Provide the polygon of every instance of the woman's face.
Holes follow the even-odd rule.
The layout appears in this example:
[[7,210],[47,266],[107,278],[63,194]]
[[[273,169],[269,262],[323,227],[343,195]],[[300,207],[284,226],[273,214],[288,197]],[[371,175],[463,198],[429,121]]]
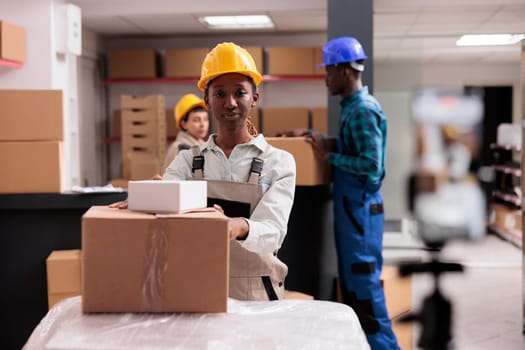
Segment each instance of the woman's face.
[[189,112],[187,120],[181,120],[181,127],[185,130],[196,139],[205,139],[208,133],[209,123],[209,119],[208,112],[204,110],[195,110]]
[[242,74],[236,73],[226,73],[214,79],[210,82],[205,100],[218,123],[219,127],[223,127],[227,129],[234,129],[246,127],[246,120],[252,108],[260,96],[255,92],[250,78]]

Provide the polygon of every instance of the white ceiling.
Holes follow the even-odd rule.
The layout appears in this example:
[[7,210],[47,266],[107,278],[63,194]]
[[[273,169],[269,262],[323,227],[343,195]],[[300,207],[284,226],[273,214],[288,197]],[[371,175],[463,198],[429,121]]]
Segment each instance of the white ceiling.
[[[490,47],[456,47],[455,42],[463,34],[502,33],[525,33],[525,0],[374,0],[374,58],[376,62],[417,61],[425,63],[457,62],[462,63],[515,63],[520,61],[521,45]],[[211,32],[198,21],[198,16],[216,14],[268,14],[275,23],[275,29],[263,31],[267,33],[327,32],[327,0],[226,0],[218,1],[200,0],[196,1],[180,0],[70,0],[81,8],[83,25],[87,29],[105,35],[205,35]]]

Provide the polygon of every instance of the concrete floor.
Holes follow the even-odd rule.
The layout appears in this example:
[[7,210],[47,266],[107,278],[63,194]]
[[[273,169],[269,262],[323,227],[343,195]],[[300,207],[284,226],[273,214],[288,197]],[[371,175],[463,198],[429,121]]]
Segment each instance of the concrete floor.
[[[522,265],[523,257],[521,249],[489,233],[484,239],[478,242],[449,242],[440,253],[440,260],[459,262],[465,266],[464,273],[449,273],[442,276],[440,280],[441,291],[453,304],[453,318],[452,333],[454,350],[515,350],[525,350],[525,338],[523,333],[524,311],[523,291],[524,284]],[[385,244],[385,261],[390,263],[408,258],[429,258],[428,253],[415,248],[413,242],[401,244],[399,239],[392,239],[393,236],[386,235]],[[434,282],[430,275],[414,275],[413,280],[413,310],[420,310],[423,299],[433,290]],[[416,345],[422,328],[416,325],[414,329],[414,349],[419,349]],[[402,245],[411,249],[400,249]]]

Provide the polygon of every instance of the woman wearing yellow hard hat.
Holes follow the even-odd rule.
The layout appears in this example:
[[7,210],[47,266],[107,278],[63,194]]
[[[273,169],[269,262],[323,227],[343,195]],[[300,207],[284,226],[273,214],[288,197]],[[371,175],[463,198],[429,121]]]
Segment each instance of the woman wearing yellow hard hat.
[[269,145],[262,134],[258,134],[249,119],[249,113],[258,101],[259,95],[257,88],[262,78],[250,54],[243,48],[233,43],[220,43],[208,53],[203,62],[198,87],[204,94],[204,100],[215,120],[215,133],[203,144],[181,152],[165,171],[164,180],[204,179],[208,182],[208,206],[213,205],[229,217],[228,226],[230,237],[230,274],[229,293],[230,297],[243,300],[273,300],[284,298],[284,280],[287,274],[288,267],[277,258],[277,252],[284,240],[294,197],[296,172],[294,157],[287,152]]
[[207,107],[204,101],[194,94],[186,94],[180,98],[175,107],[174,112],[175,122],[179,131],[175,140],[168,149],[162,171],[166,169],[181,149],[187,149],[194,145],[198,145],[203,144],[208,135],[209,117]]

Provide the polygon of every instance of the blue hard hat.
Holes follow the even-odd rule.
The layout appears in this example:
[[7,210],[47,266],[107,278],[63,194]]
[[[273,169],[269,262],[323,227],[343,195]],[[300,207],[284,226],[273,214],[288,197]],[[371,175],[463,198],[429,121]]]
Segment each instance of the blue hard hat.
[[367,57],[361,44],[353,37],[339,37],[329,41],[323,46],[322,53],[323,62],[322,62],[321,66],[326,66],[357,61],[366,59]]

